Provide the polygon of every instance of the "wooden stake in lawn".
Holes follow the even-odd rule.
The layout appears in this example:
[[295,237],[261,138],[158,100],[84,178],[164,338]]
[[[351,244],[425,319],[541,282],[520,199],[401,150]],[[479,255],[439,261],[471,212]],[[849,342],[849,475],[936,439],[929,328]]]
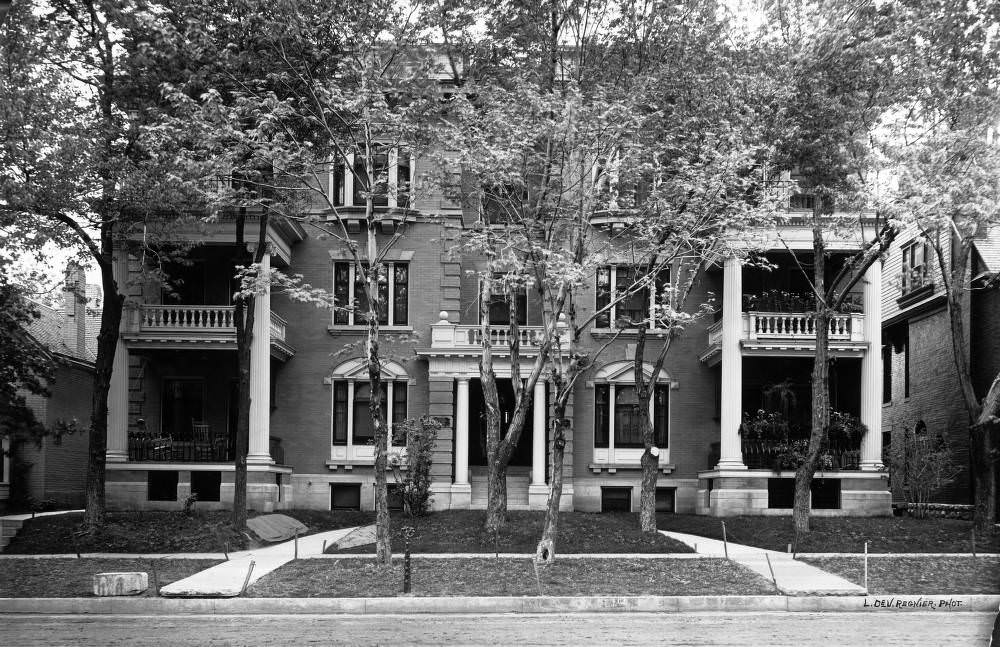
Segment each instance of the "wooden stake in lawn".
[[155,560],[151,560],[150,563],[153,576],[153,590],[154,596],[159,596],[159,590],[158,573]]
[[728,547],[727,542],[725,522],[723,521],[721,522],[722,528],[723,540],[724,546],[724,550],[725,558],[728,559]]
[[769,556],[766,552],[765,555],[774,586],[777,592],[781,590],[778,587],[772,565],[769,558]]
[[867,540],[864,544],[864,587],[866,594],[869,592],[868,586],[868,544]]
[[294,536],[294,559],[298,560],[298,530],[296,530]]
[[244,584],[241,590],[241,595],[244,594],[249,584],[251,576],[255,566],[255,561],[251,561],[249,565],[248,572],[245,579]]
[[975,526],[971,530],[971,541],[972,555],[975,560],[976,557],[976,545]]

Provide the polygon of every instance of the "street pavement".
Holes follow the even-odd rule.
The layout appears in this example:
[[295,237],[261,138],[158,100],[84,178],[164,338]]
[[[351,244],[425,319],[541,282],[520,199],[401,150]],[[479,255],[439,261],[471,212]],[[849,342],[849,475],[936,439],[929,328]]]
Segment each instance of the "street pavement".
[[471,645],[575,645],[642,644],[707,647],[764,645],[768,647],[838,646],[974,647],[987,645],[995,614],[982,613],[892,612],[863,613],[728,613],[520,615],[357,615],[149,616],[77,616],[5,615],[0,626],[0,645],[148,646],[181,645],[427,645],[448,644]]

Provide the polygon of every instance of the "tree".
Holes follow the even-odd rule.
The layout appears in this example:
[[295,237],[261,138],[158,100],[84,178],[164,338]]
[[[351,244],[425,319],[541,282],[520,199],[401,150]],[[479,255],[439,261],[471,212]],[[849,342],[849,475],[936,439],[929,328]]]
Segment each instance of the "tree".
[[[99,0],[56,0],[40,8],[23,2],[13,6],[2,26],[3,62],[0,102],[4,135],[0,149],[0,215],[12,246],[36,255],[46,239],[64,248],[80,250],[99,267],[105,299],[98,338],[89,438],[85,525],[90,531],[103,524],[105,512],[104,482],[109,390],[126,290],[122,281],[114,276],[114,256],[128,248],[134,228],[147,226],[165,231],[192,197],[176,180],[171,143],[146,126],[155,113],[158,97],[149,95],[149,77],[140,73],[144,51],[163,25],[156,12],[146,11],[146,2],[106,2]],[[173,67],[157,71],[167,75]]]
[[941,488],[953,482],[961,469],[955,464],[952,451],[940,434],[930,434],[926,428],[920,429],[921,423],[914,430],[904,428],[900,438],[895,439],[889,453],[889,467],[891,476],[908,504],[914,506],[909,510],[916,518],[926,518],[932,495]]
[[[388,1],[348,10],[323,3],[277,3],[238,2],[240,9],[218,17],[255,43],[252,56],[229,47],[225,39],[215,43],[216,49],[237,58],[214,79],[170,91],[179,126],[196,131],[187,158],[202,169],[202,178],[223,178],[209,198],[218,207],[257,205],[271,219],[299,220],[348,253],[361,293],[353,304],[345,302],[342,295],[322,296],[310,290],[306,298],[325,300],[366,325],[365,354],[371,391],[369,411],[375,431],[376,551],[379,562],[388,563],[391,558],[386,482],[388,422],[383,418],[381,384],[383,334],[379,324],[386,313],[387,255],[405,232],[415,194],[409,178],[398,177],[406,155],[419,155],[423,140],[422,124],[437,109],[439,97],[432,51],[421,46],[413,19]],[[348,181],[354,185],[355,207],[345,207],[341,193]],[[200,40],[215,42],[215,27],[201,31]],[[275,282],[274,272],[250,282]],[[256,262],[245,273],[252,278],[259,272]],[[352,230],[359,220],[365,228],[360,236]],[[384,225],[394,225],[394,233],[383,236]],[[330,174],[344,181],[328,182]]]

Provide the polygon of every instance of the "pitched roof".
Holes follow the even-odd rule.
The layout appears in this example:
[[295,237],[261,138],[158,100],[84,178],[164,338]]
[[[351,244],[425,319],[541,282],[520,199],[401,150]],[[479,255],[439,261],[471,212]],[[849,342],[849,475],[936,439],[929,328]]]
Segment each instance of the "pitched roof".
[[988,272],[1000,272],[1000,226],[990,228],[990,229],[985,237],[974,239],[973,244]]
[[93,362],[96,357],[97,335],[100,319],[100,310],[94,314],[89,311],[86,320],[86,349],[82,354],[78,350],[67,345],[64,340],[63,327],[67,325],[66,318],[62,311],[40,303],[32,302],[41,316],[29,323],[28,332],[33,338],[52,352],[86,362]]

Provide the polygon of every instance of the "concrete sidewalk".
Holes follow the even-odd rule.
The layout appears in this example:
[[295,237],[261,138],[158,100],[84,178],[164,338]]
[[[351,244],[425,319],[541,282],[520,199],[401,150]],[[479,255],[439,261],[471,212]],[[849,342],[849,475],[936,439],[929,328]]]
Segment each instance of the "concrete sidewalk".
[[795,559],[790,554],[747,546],[730,542],[726,545],[721,541],[695,535],[666,531],[660,531],[663,535],[693,547],[698,554],[710,557],[726,557],[748,568],[769,581],[773,581],[779,592],[789,596],[817,595],[824,596],[835,595],[854,596],[867,594],[864,588],[847,580]]
[[306,536],[269,547],[232,553],[229,560],[188,577],[165,586],[158,592],[165,597],[238,597],[246,587],[295,558],[298,543],[297,554],[299,558],[321,555],[325,547],[356,530],[356,528],[346,528]]
[[73,513],[83,513],[85,510],[68,510],[45,512],[16,514],[10,515],[0,516],[0,554],[8,546],[23,525],[24,521],[39,517],[58,515]]

